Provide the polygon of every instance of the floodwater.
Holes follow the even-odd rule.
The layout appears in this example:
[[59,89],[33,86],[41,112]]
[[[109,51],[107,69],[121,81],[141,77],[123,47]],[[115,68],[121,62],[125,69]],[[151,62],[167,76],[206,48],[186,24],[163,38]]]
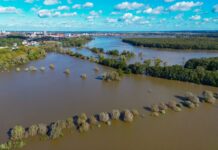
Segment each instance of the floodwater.
[[[110,68],[94,64],[84,60],[56,54],[49,54],[46,58],[20,67],[23,68],[32,65],[37,67],[46,66],[47,68],[45,72],[38,71],[34,73],[26,72],[22,71],[18,72],[13,71],[0,73],[0,141],[6,141],[7,137],[6,133],[8,129],[18,124],[28,127],[32,124],[40,123],[44,123],[48,124],[53,121],[64,119],[80,113],[85,112],[89,115],[98,113],[104,111],[110,111],[116,108],[121,109],[130,108],[135,108],[145,114],[145,118],[138,118],[131,124],[120,122],[112,122],[112,126],[107,126],[89,131],[88,133],[82,134],[75,132],[71,134],[67,132],[64,137],[54,141],[42,141],[37,137],[29,140],[24,150],[85,150],[89,149],[96,150],[143,150],[147,149],[152,150],[218,150],[218,105],[201,104],[199,108],[192,110],[184,108],[182,112],[170,112],[163,116],[156,118],[150,117],[148,112],[143,107],[160,102],[166,102],[170,100],[180,100],[175,96],[183,96],[188,90],[199,96],[203,90],[210,90],[218,93],[218,88],[162,79],[155,78],[138,75],[127,75],[119,82],[106,82],[96,79],[102,73],[111,69]],[[66,68],[70,68],[72,74],[68,77],[63,73]],[[82,80],[79,76],[85,72],[87,75],[87,80]],[[99,73],[92,71],[96,65],[101,69]],[[49,64],[55,64],[55,70],[48,69]]]
[[[127,43],[122,42],[122,37],[95,37],[92,41],[87,44],[86,43],[86,47],[91,47],[89,48],[95,47],[100,48],[104,48],[105,51],[117,49],[120,53],[124,50],[133,51],[136,55],[135,57],[130,59],[128,63],[142,62],[146,59],[152,59],[159,58],[165,62],[169,65],[179,64],[182,65],[188,60],[192,58],[212,57],[214,57],[218,56],[218,51],[208,51],[188,50],[177,50],[155,49],[140,47],[133,46]],[[84,48],[79,50],[74,49],[72,50],[87,56],[91,56],[96,57],[96,55],[92,53],[88,50]],[[143,55],[139,55],[140,52]]]

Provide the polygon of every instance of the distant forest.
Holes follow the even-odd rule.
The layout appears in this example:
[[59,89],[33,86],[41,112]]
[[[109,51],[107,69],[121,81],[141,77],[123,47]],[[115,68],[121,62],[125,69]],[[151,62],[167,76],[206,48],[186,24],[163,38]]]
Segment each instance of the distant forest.
[[198,37],[188,37],[190,38],[182,37],[184,38],[179,37],[176,38],[127,38],[123,39],[123,42],[129,43],[136,46],[150,47],[153,48],[165,48],[174,49],[193,50],[218,50],[218,38],[214,38]]

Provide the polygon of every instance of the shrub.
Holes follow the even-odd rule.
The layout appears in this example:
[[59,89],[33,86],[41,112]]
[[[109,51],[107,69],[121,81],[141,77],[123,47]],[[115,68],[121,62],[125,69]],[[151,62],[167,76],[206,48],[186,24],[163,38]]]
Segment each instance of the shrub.
[[166,104],[162,102],[159,104],[159,109],[162,110],[167,110],[168,108]]
[[45,71],[45,67],[41,66],[43,67],[40,67],[40,71],[44,72]]
[[30,66],[29,69],[31,71],[37,71],[38,69],[34,66]]
[[159,112],[160,110],[158,105],[157,104],[153,104],[150,108],[152,112]]
[[86,122],[88,118],[86,114],[85,113],[81,113],[78,117],[77,124],[78,122],[78,126],[79,125]]
[[17,72],[20,72],[21,69],[18,67],[16,69]]
[[86,122],[82,123],[79,127],[79,131],[81,132],[85,132],[89,131],[90,127],[90,125]]
[[74,118],[70,117],[66,119],[66,128],[72,128],[74,126],[73,123],[73,119]]
[[63,72],[67,75],[70,75],[70,69],[67,69]]
[[115,56],[119,56],[119,51],[117,50],[110,50],[106,52],[106,54]]
[[120,75],[115,71],[110,71],[112,72],[107,72],[103,74],[102,79],[106,81],[119,81],[120,79]]
[[97,125],[98,124],[98,120],[97,119],[94,115],[89,118],[89,123],[92,125]]
[[55,65],[54,64],[50,64],[49,67],[51,69],[55,69]]
[[86,74],[83,74],[80,76],[82,79],[86,79],[87,77],[87,75]]
[[105,123],[109,121],[110,119],[109,114],[106,112],[101,112],[99,115],[99,119],[100,121]]
[[188,92],[187,91],[186,96],[187,100],[193,103],[194,104],[199,104],[200,102],[199,98],[196,96],[192,94],[194,93]]
[[123,113],[123,120],[126,122],[132,122],[134,118],[134,117],[131,111],[127,110],[124,110]]
[[[184,101],[183,104],[184,105],[188,107],[189,108],[195,108],[196,106],[193,102],[189,101]],[[197,105],[198,105],[198,104],[197,103]]]
[[216,102],[216,98],[214,96],[213,92],[209,91],[204,91],[203,93],[203,97],[206,102],[212,104],[214,104]]
[[48,132],[47,125],[41,123],[39,124],[38,125],[38,134],[43,136],[47,134],[47,133]]
[[119,120],[120,116],[120,111],[116,109],[114,109],[113,111],[112,109],[111,118],[114,120]]
[[61,120],[59,121],[58,121],[54,123],[52,123],[49,127],[49,133],[48,131],[49,138],[54,139],[56,139],[63,136],[63,134],[62,130],[66,128],[66,123],[65,125],[66,122]]
[[139,116],[141,114],[137,111],[139,110],[133,109],[131,111],[134,116]]
[[174,111],[178,112],[181,111],[181,108],[176,105],[178,105],[177,102],[172,100],[173,101],[169,101],[167,105],[168,107]]
[[36,125],[32,125],[28,128],[28,132],[30,136],[36,136],[38,131],[38,126]]
[[16,140],[14,141],[18,140],[22,140],[24,138],[25,134],[25,130],[22,126],[18,125],[16,125],[11,131],[10,135],[10,139],[12,140]]

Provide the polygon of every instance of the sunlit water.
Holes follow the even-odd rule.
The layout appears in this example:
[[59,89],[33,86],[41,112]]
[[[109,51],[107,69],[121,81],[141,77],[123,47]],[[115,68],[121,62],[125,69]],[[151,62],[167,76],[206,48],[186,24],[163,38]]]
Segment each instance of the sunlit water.
[[[186,91],[190,91],[200,96],[203,90],[210,90],[218,93],[218,88],[214,87],[198,85],[183,82],[173,81],[137,75],[125,75],[120,82],[104,82],[96,78],[104,72],[112,69],[104,67],[87,61],[56,54],[49,54],[46,58],[20,67],[23,69],[27,66],[34,65],[37,67],[46,66],[46,71],[42,72],[38,71],[33,73],[23,71],[17,72],[13,69],[9,72],[0,73],[0,141],[7,141],[6,131],[17,124],[27,127],[36,123],[48,123],[84,112],[89,115],[98,113],[104,111],[110,111],[116,108],[121,109],[130,108],[135,108],[145,115],[145,118],[138,118],[132,124],[128,124],[120,122],[113,122],[111,127],[104,127],[96,129],[84,134],[80,134],[76,132],[72,134],[66,133],[64,137],[54,141],[41,141],[37,138],[29,139],[27,146],[23,149],[30,150],[73,150],[71,149],[84,150],[90,149],[97,150],[120,150],[124,149],[129,150],[143,150],[147,149],[152,150],[218,150],[218,105],[201,104],[199,108],[192,110],[184,108],[182,112],[169,112],[164,116],[157,118],[150,117],[148,112],[143,107],[160,102],[166,102],[170,100],[180,100],[175,96],[183,96]],[[66,76],[63,72],[68,67],[71,71],[70,76]],[[85,72],[87,75],[87,80],[82,80],[79,76]],[[51,70],[47,67],[52,63],[55,64],[55,70]],[[99,73],[92,71],[97,65],[100,69]],[[180,58],[178,52],[172,52],[172,56],[176,56]],[[96,40],[88,44],[90,47],[95,45]],[[171,52],[156,51],[161,57],[161,53],[169,53]],[[183,52],[182,54],[191,57],[191,53]],[[117,39],[112,41],[111,46],[113,46],[113,42],[117,43]],[[103,41],[107,41],[107,38],[99,38]],[[147,53],[152,50],[142,49]],[[100,47],[101,44],[96,43],[96,47]],[[116,45],[107,49],[116,48]],[[133,47],[127,44],[123,44],[129,47]],[[175,63],[176,61],[168,60]]]

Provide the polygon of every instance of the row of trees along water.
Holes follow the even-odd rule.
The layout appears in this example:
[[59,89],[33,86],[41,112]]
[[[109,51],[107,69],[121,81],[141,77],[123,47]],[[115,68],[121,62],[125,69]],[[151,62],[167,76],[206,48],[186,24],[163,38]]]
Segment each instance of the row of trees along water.
[[15,50],[11,50],[10,48],[6,48],[0,49],[0,69],[4,69],[8,68],[12,66],[24,64],[32,60],[34,60],[45,57],[46,55],[46,54],[45,50],[39,47],[25,46],[20,46],[19,48]]
[[218,70],[218,57],[211,57],[213,58],[208,58],[192,59],[188,60],[185,64],[185,68],[194,69],[195,69],[200,66],[201,68],[202,66],[205,70],[209,70],[214,71]]
[[152,60],[145,60],[144,63],[136,63],[127,65],[126,60],[121,58],[117,59],[113,59],[101,57],[99,59],[99,63],[103,65],[115,68],[125,73],[141,74],[145,74],[150,76],[168,79],[172,80],[176,80],[190,82],[201,84],[209,85],[218,87],[218,73],[217,69],[213,68],[213,71],[207,70],[204,67],[200,66],[197,67],[192,69],[187,68],[180,65],[166,66],[166,63],[163,62],[159,59],[155,59],[152,65]]
[[156,48],[164,48],[177,49],[196,50],[218,50],[218,38],[197,37],[192,37],[188,38],[182,37],[178,37],[176,38],[127,38],[123,39],[123,42],[129,43],[136,46],[140,46]]

